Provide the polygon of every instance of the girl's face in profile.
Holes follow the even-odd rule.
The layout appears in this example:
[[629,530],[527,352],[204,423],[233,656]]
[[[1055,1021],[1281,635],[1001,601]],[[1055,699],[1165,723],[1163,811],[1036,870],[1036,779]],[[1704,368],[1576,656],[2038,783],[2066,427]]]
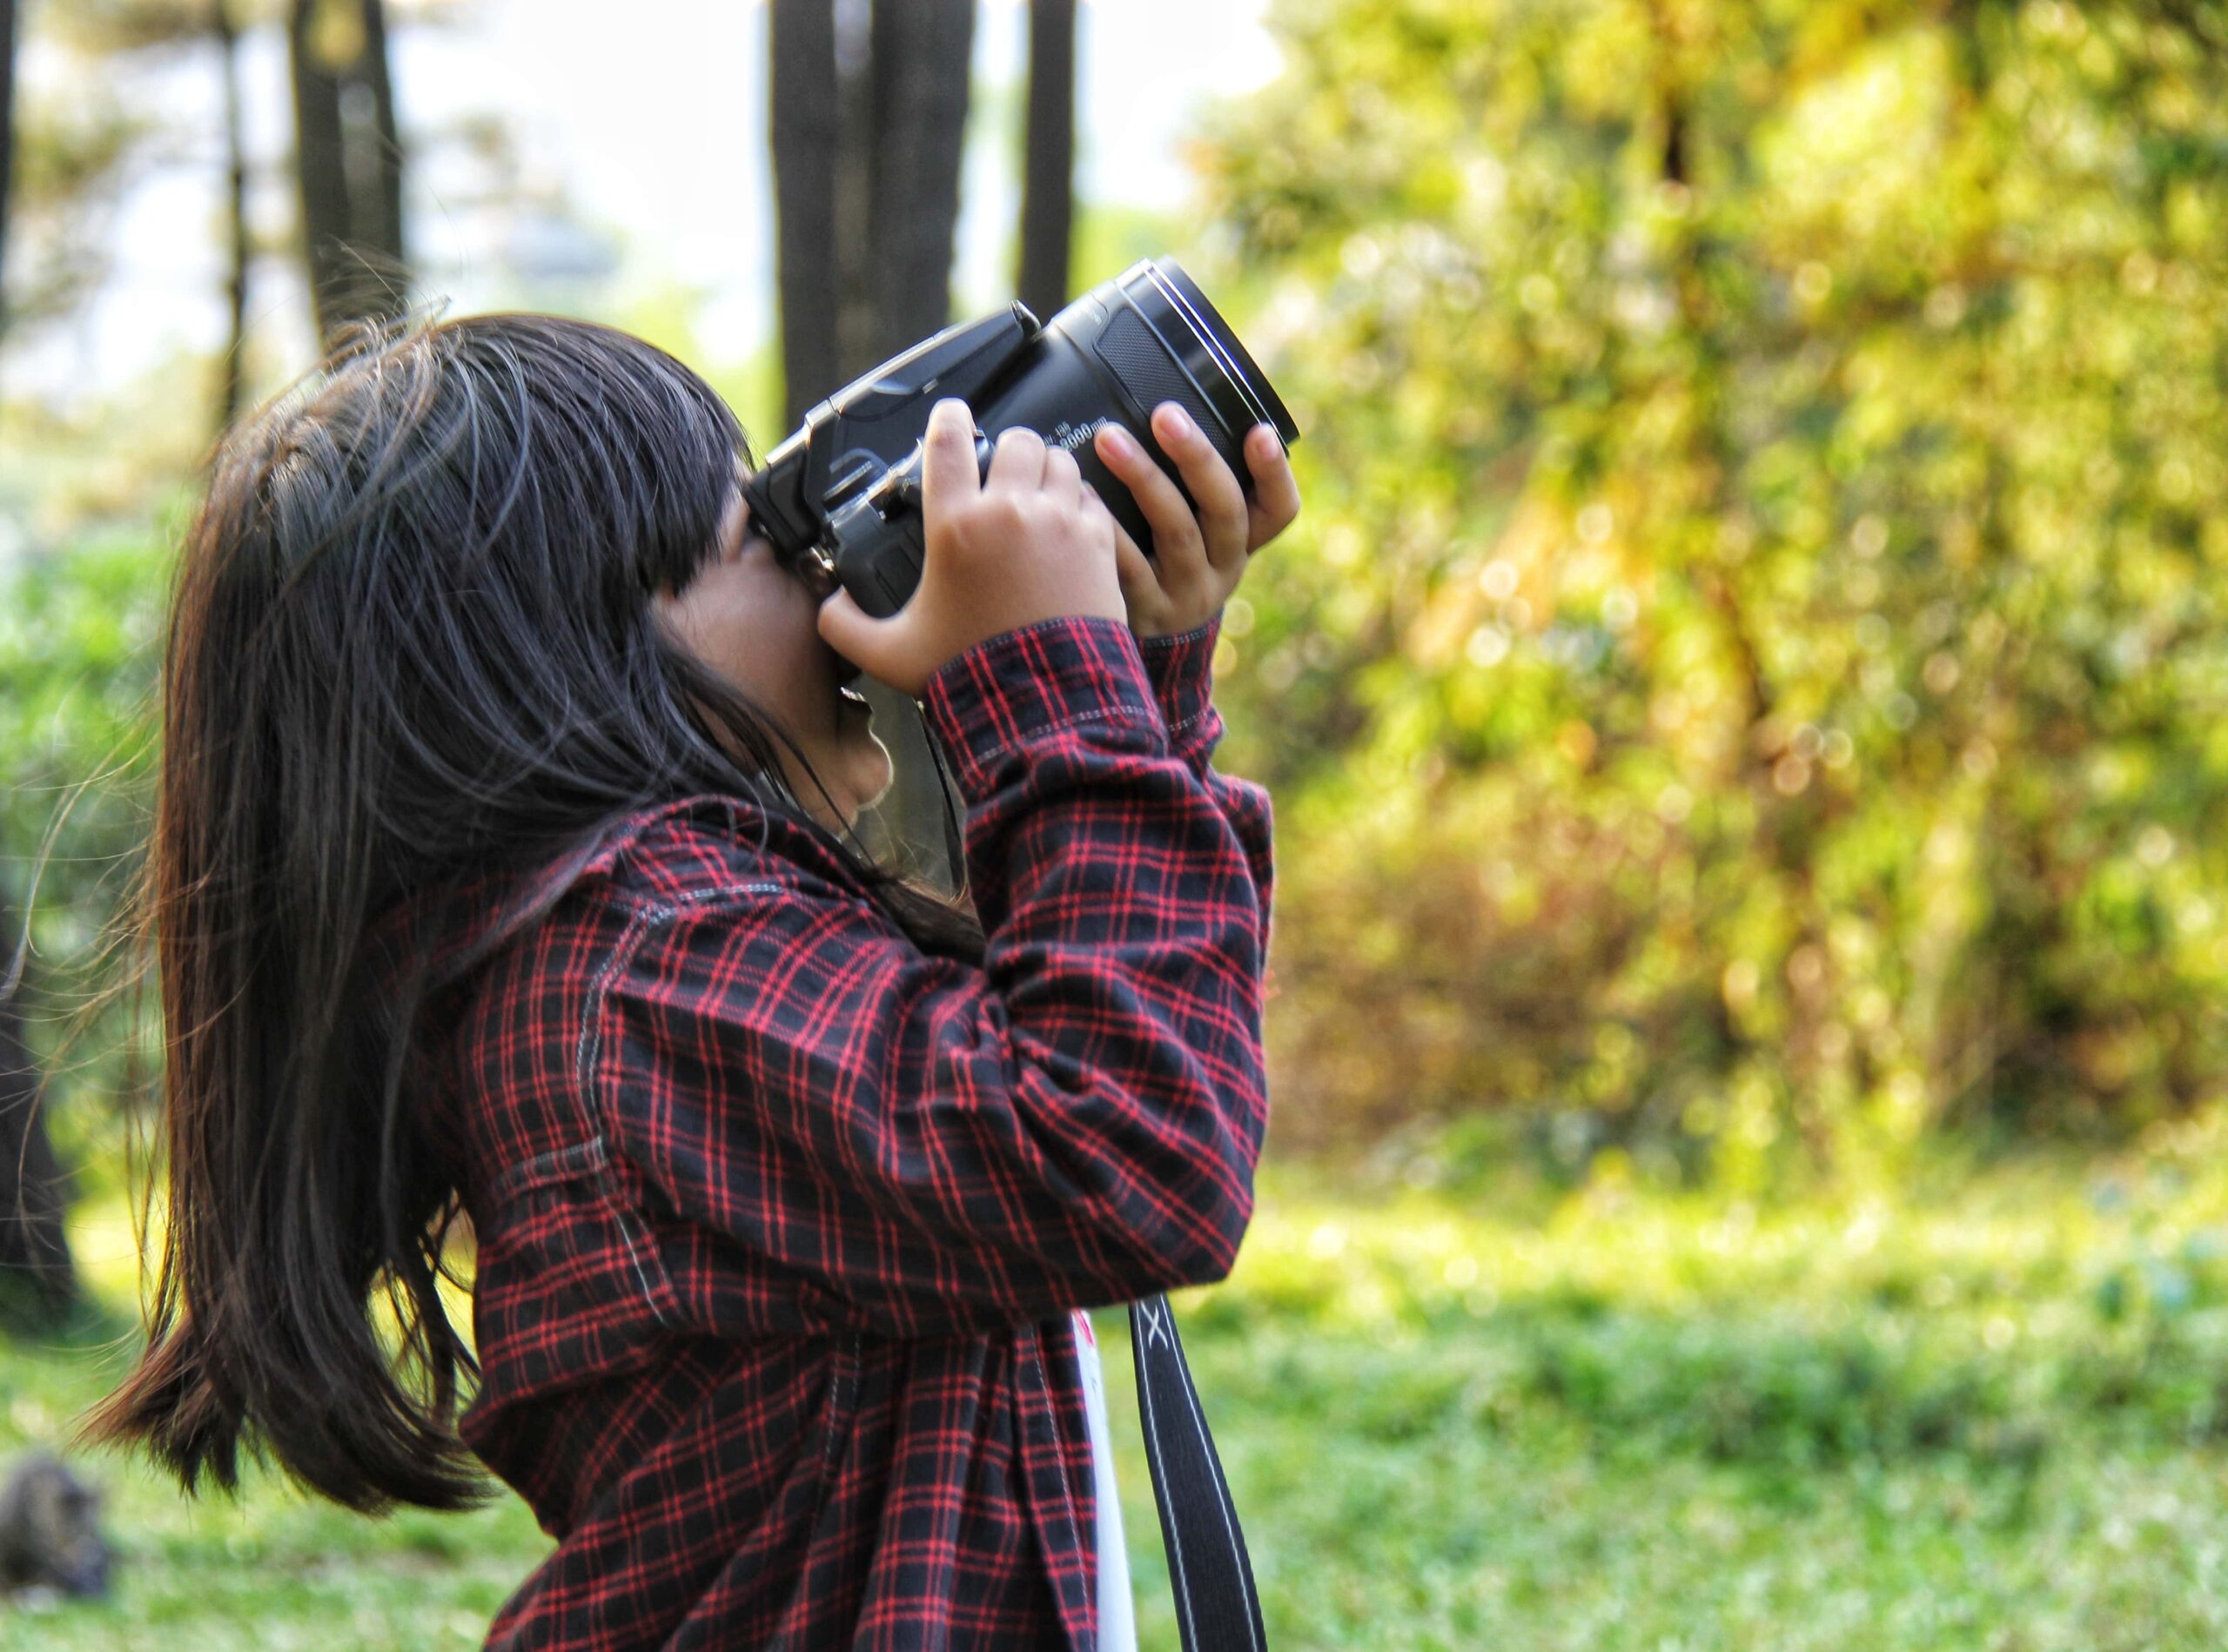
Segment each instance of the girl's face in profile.
[[[730,494],[715,551],[681,593],[658,592],[654,603],[671,631],[706,664],[776,717],[804,751],[830,797],[825,802],[802,772],[789,775],[791,789],[808,809],[833,828],[840,828],[887,790],[892,772],[889,752],[874,733],[865,702],[838,692],[855,672],[821,637],[816,624],[819,605],[829,593],[807,565],[794,572],[782,566],[770,542],[752,530],[739,484]],[[830,802],[840,818],[829,818]]]

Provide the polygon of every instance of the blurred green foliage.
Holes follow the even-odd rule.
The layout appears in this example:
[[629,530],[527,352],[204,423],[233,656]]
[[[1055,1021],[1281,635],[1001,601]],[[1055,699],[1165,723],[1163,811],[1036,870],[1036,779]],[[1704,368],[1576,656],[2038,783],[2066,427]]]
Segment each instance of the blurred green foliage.
[[136,1112],[153,1099],[152,1032],[130,994],[139,959],[124,937],[130,890],[141,865],[153,769],[152,695],[167,560],[158,537],[144,526],[127,532],[88,528],[56,548],[0,561],[0,969],[27,940],[21,984],[30,1031],[44,1064],[49,1127],[89,1189],[124,1173],[119,1150]]
[[1681,1170],[1762,1176],[1775,1160],[1889,1163],[1940,1123],[2087,1132],[2182,1113],[2224,1092],[2228,1037],[2228,17],[2219,6],[1788,0],[1285,0],[1272,10],[1286,71],[1222,118],[1200,154],[1233,307],[1302,422],[1303,525],[1264,557],[1226,625],[1227,762],[1276,791],[1283,872],[1272,1019],[1284,1141],[1304,1145],[1458,1108],[1555,1109],[1549,1144],[1575,1161],[1612,1142]]
[[[23,898],[36,871],[57,928],[46,940],[60,950],[71,950],[87,940],[79,903],[108,904],[94,891],[112,890],[122,869],[130,869],[144,823],[144,788],[151,752],[151,700],[164,568],[144,535],[90,536],[58,553],[26,555],[0,567],[0,839],[10,844],[15,896]],[[50,840],[55,846],[42,858],[36,847]]]

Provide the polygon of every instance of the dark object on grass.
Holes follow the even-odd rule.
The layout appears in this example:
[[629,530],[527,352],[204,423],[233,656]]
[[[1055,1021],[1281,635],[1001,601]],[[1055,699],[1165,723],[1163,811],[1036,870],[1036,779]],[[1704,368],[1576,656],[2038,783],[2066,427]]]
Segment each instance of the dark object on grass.
[[112,1555],[99,1528],[101,1493],[50,1455],[35,1453],[17,1461],[0,1487],[0,1594],[39,1588],[77,1596],[96,1597],[106,1595]]

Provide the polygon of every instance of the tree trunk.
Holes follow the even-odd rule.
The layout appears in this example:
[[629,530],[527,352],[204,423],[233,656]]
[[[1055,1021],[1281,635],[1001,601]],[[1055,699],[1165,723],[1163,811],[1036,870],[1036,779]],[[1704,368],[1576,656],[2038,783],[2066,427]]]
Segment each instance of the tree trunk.
[[407,300],[407,273],[400,222],[401,167],[380,0],[292,0],[290,44],[297,126],[297,170],[305,257],[319,337],[327,346],[350,321],[399,313]]
[[6,330],[5,284],[5,248],[12,196],[13,133],[12,108],[17,36],[17,0],[0,0],[0,334]]
[[1076,57],[1076,0],[1030,0],[1030,62],[1021,222],[1021,249],[1017,295],[1043,321],[1059,311],[1070,298]]
[[358,239],[389,263],[399,285],[391,296],[391,309],[398,313],[407,299],[403,285],[407,266],[402,208],[403,161],[392,82],[383,0],[359,0],[364,50],[357,64],[356,78],[369,92],[368,130],[352,134],[351,156],[362,158],[360,169],[352,167],[352,189],[359,225]]
[[836,254],[830,274],[836,307],[836,372],[829,388],[846,384],[882,359],[874,351],[882,334],[874,312],[878,290],[870,265],[869,250],[876,248],[880,227],[875,222],[874,168],[879,127],[869,55],[872,23],[870,0],[837,0],[836,16],[838,84],[836,104],[839,130],[834,158],[833,205],[836,215]]
[[236,29],[231,15],[232,0],[212,0],[212,30],[218,44],[223,80],[226,184],[228,342],[221,363],[217,426],[220,433],[234,421],[242,404],[248,270],[251,252],[245,211],[246,171],[242,98],[238,74]]
[[866,8],[857,0],[772,0],[768,61],[786,413],[792,426],[813,403],[893,353],[950,323],[950,285],[973,37],[973,0],[882,0],[872,6],[867,51],[844,52],[846,30]]
[[973,0],[877,0],[873,10],[870,78],[873,92],[871,223],[860,247],[873,277],[875,332],[858,372],[949,324],[951,313],[950,285],[969,95],[974,13]]
[[329,342],[352,311],[350,292],[353,285],[348,247],[352,227],[340,108],[340,77],[325,64],[313,38],[319,11],[319,0],[295,0],[289,30],[297,131],[296,168],[305,258],[316,323],[321,341]]
[[50,1326],[69,1315],[78,1301],[78,1289],[64,1226],[67,1184],[46,1134],[38,1074],[25,1038],[18,992],[21,935],[13,905],[0,900],[0,1325],[34,1328]]
[[810,405],[838,386],[836,288],[831,277],[837,261],[836,185],[840,129],[834,0],[774,0],[770,10],[770,134],[776,199],[776,246],[785,406],[784,431],[797,426]]

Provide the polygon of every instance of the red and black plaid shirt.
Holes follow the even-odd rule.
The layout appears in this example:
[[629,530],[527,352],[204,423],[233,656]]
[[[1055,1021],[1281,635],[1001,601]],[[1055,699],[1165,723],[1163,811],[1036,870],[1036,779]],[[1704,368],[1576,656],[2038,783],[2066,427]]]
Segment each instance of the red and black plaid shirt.
[[1067,618],[1007,631],[946,664],[925,695],[969,805],[965,852],[989,948],[981,968],[921,952],[811,836],[738,798],[698,797],[634,816],[591,857],[540,875],[564,893],[469,975],[432,1053],[480,1248],[473,1316],[485,1383],[462,1421],[463,1436],[560,1542],[497,1617],[489,1644],[519,1649],[1094,1647],[1094,1483],[1071,1311],[1224,1277],[1246,1227],[1267,1109],[1261,1030],[1272,859],[1268,795],[1208,766],[1223,724],[1209,697],[1215,626],[1142,644],[1118,621]]

